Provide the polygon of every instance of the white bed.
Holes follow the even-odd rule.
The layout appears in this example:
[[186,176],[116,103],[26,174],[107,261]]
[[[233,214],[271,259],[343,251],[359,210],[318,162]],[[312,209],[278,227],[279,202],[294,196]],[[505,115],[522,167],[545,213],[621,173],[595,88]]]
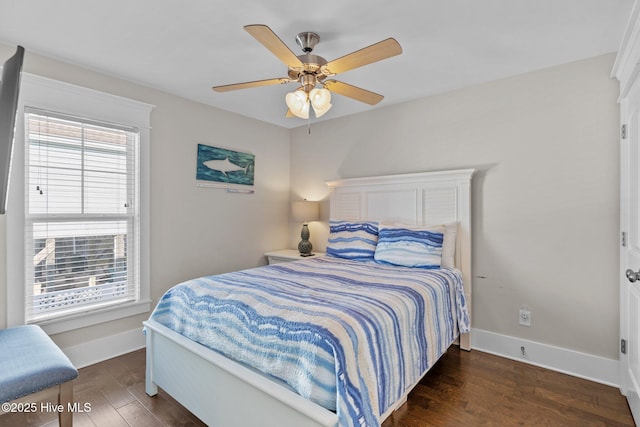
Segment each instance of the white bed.
[[[339,419],[336,414],[298,395],[288,387],[248,367],[194,342],[154,321],[145,322],[147,337],[147,365],[146,392],[154,396],[160,386],[210,426],[336,426]],[[469,307],[471,302],[471,180],[474,170],[457,170],[390,176],[339,180],[327,183],[331,189],[331,217],[350,221],[373,220],[416,225],[438,224],[456,222],[458,226],[456,246],[455,265],[463,273],[464,291]],[[407,392],[380,417],[381,421],[405,401]],[[460,338],[460,348],[470,350],[470,335],[464,333]]]

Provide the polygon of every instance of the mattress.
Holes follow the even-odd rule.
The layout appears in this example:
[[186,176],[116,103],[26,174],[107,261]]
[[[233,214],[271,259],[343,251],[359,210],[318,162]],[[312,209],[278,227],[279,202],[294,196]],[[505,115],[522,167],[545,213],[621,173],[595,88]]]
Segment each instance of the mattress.
[[153,320],[192,340],[282,381],[302,396],[337,413],[340,427],[380,425],[379,416],[408,391],[448,348],[460,333],[469,332],[469,322],[460,271],[446,268],[433,270],[393,266],[329,257],[318,257],[190,280],[173,287],[161,299],[151,316]]

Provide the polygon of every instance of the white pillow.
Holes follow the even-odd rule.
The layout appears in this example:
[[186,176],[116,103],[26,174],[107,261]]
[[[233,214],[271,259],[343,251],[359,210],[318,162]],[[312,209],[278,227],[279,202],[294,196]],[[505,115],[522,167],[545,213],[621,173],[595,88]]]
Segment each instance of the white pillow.
[[456,237],[457,237],[458,222],[453,222],[434,226],[426,226],[429,227],[437,227],[439,226],[444,228],[444,236],[442,256],[441,267],[455,268]]

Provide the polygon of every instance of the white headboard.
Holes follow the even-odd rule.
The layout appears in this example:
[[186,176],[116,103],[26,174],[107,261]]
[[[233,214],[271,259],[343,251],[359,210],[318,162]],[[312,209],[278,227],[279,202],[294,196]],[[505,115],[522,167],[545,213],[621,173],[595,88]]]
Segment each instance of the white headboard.
[[[471,180],[475,170],[471,169],[456,170],[334,180],[326,183],[332,189],[330,197],[330,218],[342,220],[369,220],[388,221],[416,225],[433,225],[454,222],[458,223],[456,247],[456,267],[462,271],[468,308],[471,308],[472,286],[471,221]],[[470,346],[469,333],[461,338],[461,347],[468,350]]]

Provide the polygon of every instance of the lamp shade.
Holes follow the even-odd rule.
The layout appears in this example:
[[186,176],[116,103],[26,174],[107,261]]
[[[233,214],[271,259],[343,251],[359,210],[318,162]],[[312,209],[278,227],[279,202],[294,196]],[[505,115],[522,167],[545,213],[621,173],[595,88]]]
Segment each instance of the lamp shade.
[[297,201],[292,203],[292,214],[294,221],[307,223],[305,222],[316,221],[319,219],[319,202],[308,201]]
[[307,99],[307,95],[304,91],[296,90],[296,91],[288,93],[285,98],[286,104],[291,112],[296,116],[300,118],[307,119],[309,116],[309,103]]
[[314,107],[314,110],[316,118],[320,118],[321,117],[331,108],[332,104],[329,104],[327,108],[323,109],[322,110]]
[[309,97],[310,101],[315,113],[316,117],[320,117],[326,113],[332,106],[331,101],[331,95],[330,91],[325,88],[321,88],[319,89],[315,88],[310,91]]

